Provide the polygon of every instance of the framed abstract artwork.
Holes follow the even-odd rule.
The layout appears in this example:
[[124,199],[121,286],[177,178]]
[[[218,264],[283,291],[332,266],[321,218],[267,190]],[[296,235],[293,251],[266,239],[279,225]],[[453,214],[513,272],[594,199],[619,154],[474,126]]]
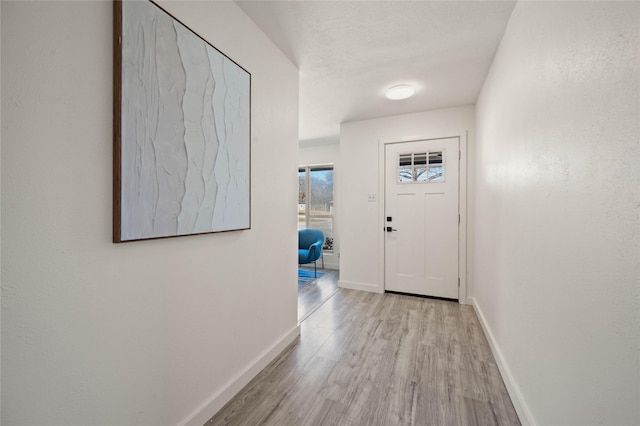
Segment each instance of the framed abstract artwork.
[[250,122],[251,74],[150,0],[114,2],[114,187],[113,242],[120,242],[239,230],[250,228],[251,177]]

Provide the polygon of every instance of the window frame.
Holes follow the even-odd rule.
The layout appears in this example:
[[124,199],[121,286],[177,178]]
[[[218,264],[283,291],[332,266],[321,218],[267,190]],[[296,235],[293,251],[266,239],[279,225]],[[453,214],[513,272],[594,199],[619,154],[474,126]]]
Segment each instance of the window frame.
[[[311,181],[310,176],[312,171],[316,171],[331,170],[335,179],[335,164],[328,163],[326,164],[302,165],[298,166],[298,174],[305,172],[305,184],[304,193],[306,194],[304,214],[305,228],[310,228],[311,219],[316,218],[323,219],[321,218],[331,219],[331,236],[325,235],[325,246],[327,238],[335,238],[334,225],[335,225],[334,204],[335,199],[331,201],[331,214],[311,214],[310,201],[310,193]],[[334,181],[332,187],[332,198],[335,198],[335,180]],[[327,249],[323,247],[323,251],[331,253],[335,249]],[[301,215],[300,209],[298,209],[298,223],[300,223],[299,219]]]

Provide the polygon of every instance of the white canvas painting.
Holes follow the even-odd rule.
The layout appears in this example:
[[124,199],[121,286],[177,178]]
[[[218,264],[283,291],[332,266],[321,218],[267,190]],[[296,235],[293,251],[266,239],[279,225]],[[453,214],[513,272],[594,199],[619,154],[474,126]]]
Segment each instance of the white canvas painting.
[[250,228],[250,74],[150,1],[123,1],[122,6],[121,78],[120,185],[120,241],[124,241],[245,229]]

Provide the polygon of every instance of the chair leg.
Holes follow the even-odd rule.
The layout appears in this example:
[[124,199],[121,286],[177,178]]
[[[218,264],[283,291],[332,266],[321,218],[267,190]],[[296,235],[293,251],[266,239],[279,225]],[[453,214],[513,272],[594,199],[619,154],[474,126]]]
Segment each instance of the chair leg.
[[317,278],[317,272],[316,261],[314,261],[314,278]]

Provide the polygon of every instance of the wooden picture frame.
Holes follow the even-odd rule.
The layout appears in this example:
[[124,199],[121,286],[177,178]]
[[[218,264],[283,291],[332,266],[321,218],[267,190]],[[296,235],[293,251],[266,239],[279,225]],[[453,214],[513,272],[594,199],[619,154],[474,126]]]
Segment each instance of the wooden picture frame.
[[116,1],[114,5],[114,159],[113,242],[118,243],[132,241],[247,229],[251,228],[251,116],[251,74],[152,1]]

